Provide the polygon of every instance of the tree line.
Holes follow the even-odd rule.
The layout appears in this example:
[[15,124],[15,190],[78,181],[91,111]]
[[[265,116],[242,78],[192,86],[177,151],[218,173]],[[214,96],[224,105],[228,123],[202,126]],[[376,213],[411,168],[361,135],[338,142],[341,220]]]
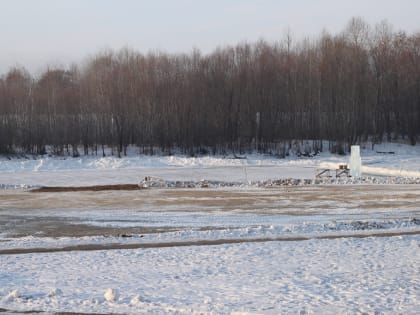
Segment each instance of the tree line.
[[44,154],[48,151],[56,155],[105,154],[105,148],[110,147],[117,156],[125,154],[128,146],[133,145],[145,154],[180,152],[193,155],[203,153],[242,153],[254,150],[286,156],[293,147],[301,154],[313,154],[323,150],[322,144],[327,140],[331,152],[344,153],[350,145],[370,140],[374,143],[387,139],[405,139],[414,145],[420,133],[420,33],[408,34],[402,31],[395,32],[389,23],[384,22],[372,27],[360,18],[352,18],[342,32],[333,35],[325,31],[316,38],[295,41],[289,32],[279,42],[269,43],[264,40],[218,48],[208,54],[202,54],[198,49],[186,54],[170,54],[162,52],[143,54],[127,48],[116,51],[101,51],[81,64],[67,68],[51,67],[35,77],[21,67],[14,67],[0,78],[0,154],[21,153]]

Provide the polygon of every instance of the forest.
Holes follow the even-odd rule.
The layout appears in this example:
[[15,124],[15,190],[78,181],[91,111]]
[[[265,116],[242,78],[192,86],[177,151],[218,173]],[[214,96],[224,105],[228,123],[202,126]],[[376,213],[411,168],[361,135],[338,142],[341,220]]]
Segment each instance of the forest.
[[[242,154],[253,151],[285,157],[294,148],[297,154],[310,155],[325,150],[342,154],[348,151],[350,145],[370,141],[375,144],[385,140],[403,140],[415,145],[420,134],[420,33],[408,34],[403,31],[395,31],[392,25],[385,21],[373,26],[356,17],[350,20],[341,32],[334,34],[324,31],[315,38],[295,39],[291,32],[279,33],[279,41],[271,43],[263,40],[253,43],[243,42],[236,45],[216,48],[211,53],[203,54],[197,48],[186,54],[174,54],[158,51],[142,53],[126,47],[117,51],[103,50],[88,58],[83,63],[65,67],[46,67],[44,72],[34,76],[22,67],[13,67],[0,77],[0,154],[46,154],[78,156],[82,154],[106,154],[105,148],[112,148],[112,154],[119,156],[126,154],[128,146],[135,146],[141,154],[171,154],[175,152],[192,155],[201,154]],[[328,148],[323,148],[323,143],[329,143]]]

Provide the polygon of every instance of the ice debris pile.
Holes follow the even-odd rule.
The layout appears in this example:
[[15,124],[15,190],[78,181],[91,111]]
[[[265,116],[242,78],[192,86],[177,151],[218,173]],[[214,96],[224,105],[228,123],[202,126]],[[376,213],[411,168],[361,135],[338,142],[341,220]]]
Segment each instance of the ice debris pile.
[[260,181],[254,181],[242,182],[238,181],[234,182],[210,180],[190,181],[169,181],[159,178],[147,176],[142,180],[138,184],[140,188],[213,188],[236,187],[257,187],[266,188],[284,186],[295,186],[318,185],[337,185],[352,184],[356,185],[367,184],[380,184],[384,185],[389,184],[420,184],[420,178],[398,177],[376,177],[372,176],[364,177],[340,177],[338,178],[328,177],[313,179],[299,179],[293,178],[275,179],[271,179]]
[[41,186],[36,185],[18,184],[1,184],[0,182],[0,190],[4,190],[19,189],[29,189],[38,188]]

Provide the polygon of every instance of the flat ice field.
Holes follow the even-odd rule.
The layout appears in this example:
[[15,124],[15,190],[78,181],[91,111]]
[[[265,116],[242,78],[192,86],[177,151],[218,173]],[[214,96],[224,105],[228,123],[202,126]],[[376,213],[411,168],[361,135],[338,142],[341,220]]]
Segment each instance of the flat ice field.
[[[287,178],[313,179],[318,168],[333,168],[348,163],[348,157],[325,155],[304,159],[290,158],[281,160],[255,155],[242,159],[207,157],[195,158],[179,157],[139,157],[134,155],[121,159],[106,157],[15,159],[0,158],[0,310],[7,314],[30,312],[57,314],[61,312],[124,314],[418,314],[420,305],[420,185],[413,184],[420,175],[420,148],[394,144],[374,147],[376,151],[395,153],[385,154],[366,150],[362,151],[364,181],[349,181],[345,184],[333,184],[261,187],[257,182]],[[32,192],[34,186],[80,186],[137,183],[146,176],[151,176],[170,181],[197,181],[204,180],[237,183],[231,187],[191,188],[153,188],[130,191]]]

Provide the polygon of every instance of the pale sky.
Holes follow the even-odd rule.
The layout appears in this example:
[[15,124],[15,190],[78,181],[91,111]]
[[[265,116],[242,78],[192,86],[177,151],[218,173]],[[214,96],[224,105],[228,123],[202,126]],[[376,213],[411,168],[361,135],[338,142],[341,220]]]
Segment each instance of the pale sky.
[[335,34],[343,29],[352,16],[360,16],[373,26],[383,20],[388,20],[396,30],[404,30],[410,33],[420,31],[420,0],[233,0],[0,0],[0,74],[4,74],[11,66],[19,65],[36,74],[45,69],[47,65],[58,65],[66,67],[73,62],[79,63],[89,56],[105,48],[118,49],[126,46],[144,53],[154,50],[160,50],[168,52],[189,52],[196,47],[206,54],[218,46],[233,45],[244,41],[253,42],[263,38],[269,41],[281,40],[288,28],[297,39],[307,36],[312,37],[320,34],[323,29]]

